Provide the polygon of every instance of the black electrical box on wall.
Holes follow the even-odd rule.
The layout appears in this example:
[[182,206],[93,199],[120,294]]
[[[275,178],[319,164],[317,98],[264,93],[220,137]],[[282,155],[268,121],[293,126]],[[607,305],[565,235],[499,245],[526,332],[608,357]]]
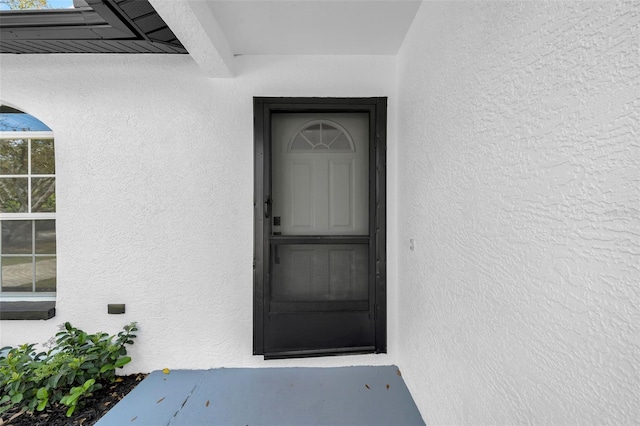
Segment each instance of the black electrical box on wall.
[[125,312],[125,304],[108,304],[108,314],[124,314]]

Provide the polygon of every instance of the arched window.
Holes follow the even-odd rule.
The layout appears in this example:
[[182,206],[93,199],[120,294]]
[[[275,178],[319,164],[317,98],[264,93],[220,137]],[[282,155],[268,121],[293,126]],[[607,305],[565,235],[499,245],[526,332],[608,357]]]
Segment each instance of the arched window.
[[41,300],[54,300],[56,289],[56,239],[55,152],[53,132],[46,125],[36,118],[10,106],[0,104],[0,227],[1,231],[0,246],[0,300],[32,300],[36,295]]
[[325,152],[329,151],[336,152],[355,152],[355,148],[351,137],[347,131],[340,125],[334,122],[327,120],[314,120],[303,125],[293,136],[289,144],[288,152],[305,151],[310,151]]

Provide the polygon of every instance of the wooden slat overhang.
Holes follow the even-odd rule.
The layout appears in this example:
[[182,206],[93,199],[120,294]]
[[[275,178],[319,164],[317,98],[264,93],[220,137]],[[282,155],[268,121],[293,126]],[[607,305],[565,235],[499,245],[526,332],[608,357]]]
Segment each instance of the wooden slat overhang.
[[27,54],[62,53],[144,53],[187,54],[188,52],[153,7],[148,0],[86,0],[87,6],[70,9],[8,10],[0,11],[0,53]]

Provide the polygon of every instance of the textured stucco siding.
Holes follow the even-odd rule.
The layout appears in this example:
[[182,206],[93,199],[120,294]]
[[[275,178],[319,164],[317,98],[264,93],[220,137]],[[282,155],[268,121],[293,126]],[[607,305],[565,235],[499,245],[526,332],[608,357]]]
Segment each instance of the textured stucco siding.
[[[424,2],[397,57],[236,57],[235,79],[207,79],[189,57],[85,55],[0,55],[0,98],[38,117],[55,131],[57,164],[58,298],[56,318],[48,321],[1,321],[0,345],[47,341],[64,320],[91,331],[115,332],[128,321],[138,320],[141,329],[127,371],[149,371],[154,369],[300,365],[398,364],[427,424],[640,424],[640,4],[636,2]],[[252,356],[253,96],[389,96],[388,163],[389,355],[341,357],[265,362]],[[126,315],[107,315],[106,303],[126,303]]]
[[[230,79],[208,79],[188,56],[100,55],[3,55],[1,59],[0,98],[40,118],[53,129],[56,143],[57,179],[58,283],[57,316],[48,321],[3,321],[0,325],[2,345],[45,341],[57,331],[57,325],[67,320],[86,330],[115,332],[129,321],[139,321],[140,330],[127,371],[149,371],[161,368],[198,368],[295,365],[314,366],[393,363],[394,335],[389,336],[390,355],[337,357],[266,362],[252,354],[253,248],[253,96],[388,96],[391,105],[395,105],[395,57],[237,57],[235,66],[237,77]],[[126,315],[107,315],[107,303],[126,303]],[[389,327],[395,327],[394,283],[390,280]]]
[[399,316],[400,365],[427,424],[638,424],[640,418],[640,2],[499,2],[424,2],[399,55],[398,73],[399,249]]

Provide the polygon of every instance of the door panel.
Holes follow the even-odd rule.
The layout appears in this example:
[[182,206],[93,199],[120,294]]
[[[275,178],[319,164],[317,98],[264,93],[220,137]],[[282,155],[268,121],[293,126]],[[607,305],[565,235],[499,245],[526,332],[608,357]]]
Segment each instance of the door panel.
[[[355,166],[353,158],[348,160],[329,160],[329,199],[328,203],[329,213],[329,233],[334,234],[346,234],[356,232],[354,203],[363,203],[363,200],[354,201],[357,192],[355,186],[355,180],[354,172]],[[364,230],[359,230],[363,233],[367,232]]]
[[[343,351],[347,348],[361,348],[372,352],[374,348],[374,342],[371,338],[373,325],[367,312],[336,312],[329,315],[323,311],[313,313],[285,313],[271,315],[270,324],[268,328],[266,354],[274,354],[290,351],[318,351],[339,349]],[[331,336],[330,340],[326,336]]]
[[[305,161],[299,160],[292,161],[287,165],[291,175],[290,180],[283,180],[291,185],[291,191],[287,191],[283,190],[276,199],[291,207],[285,218],[286,222],[285,228],[291,233],[298,233],[309,232],[316,228],[315,221],[312,184],[314,176],[313,171],[313,165],[311,161]],[[275,216],[282,216],[283,208],[276,207]]]
[[368,281],[368,252],[369,246],[365,244],[275,244],[274,249],[274,258],[271,300],[275,302],[298,302],[343,301],[347,300],[367,302],[369,298]]

